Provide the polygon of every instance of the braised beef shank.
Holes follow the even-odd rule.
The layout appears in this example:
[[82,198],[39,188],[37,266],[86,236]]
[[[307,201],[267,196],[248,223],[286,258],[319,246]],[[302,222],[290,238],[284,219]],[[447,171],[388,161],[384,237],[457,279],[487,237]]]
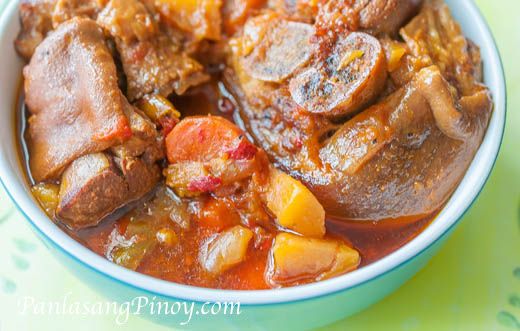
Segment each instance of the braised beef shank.
[[[343,20],[327,20],[328,29],[344,33],[320,35],[318,26],[310,43],[312,60],[277,83],[253,73],[247,60],[251,39],[246,28],[233,51],[232,70],[227,72],[228,82],[240,103],[241,114],[249,131],[278,165],[307,184],[320,200],[329,214],[350,219],[373,220],[423,215],[434,212],[446,201],[464,174],[483,137],[492,108],[490,93],[481,83],[481,64],[478,49],[466,39],[444,3],[436,0],[425,2],[420,13],[399,32],[406,43],[392,46],[385,57],[386,37],[379,39],[357,32],[349,32],[349,27],[342,26],[343,21],[358,20],[358,13],[343,13]],[[398,5],[416,9],[418,2],[395,1],[372,1],[361,12],[377,14],[377,5],[386,2],[391,9]],[[258,45],[267,45],[262,31],[269,23],[261,22],[254,31],[259,38]],[[392,24],[383,24],[375,32],[390,32]],[[367,19],[361,19],[359,27],[372,31]],[[395,65],[393,57],[401,47],[403,52]],[[403,18],[393,18],[389,22],[403,22]],[[321,10],[332,9],[332,4],[326,4]],[[287,40],[277,46],[292,45]],[[359,43],[346,41],[360,39]],[[295,51],[286,49],[287,55]],[[385,82],[387,71],[391,75]],[[374,105],[363,110],[368,103]]]

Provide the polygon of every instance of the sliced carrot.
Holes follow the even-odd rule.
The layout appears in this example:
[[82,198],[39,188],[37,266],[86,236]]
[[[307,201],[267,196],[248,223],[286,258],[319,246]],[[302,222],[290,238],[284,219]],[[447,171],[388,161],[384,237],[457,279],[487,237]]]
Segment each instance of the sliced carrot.
[[176,125],[166,138],[166,145],[168,161],[174,163],[187,161],[204,162],[226,155],[241,158],[251,158],[257,150],[255,146],[249,142],[245,137],[244,132],[232,123],[223,118],[215,116],[196,116],[186,118]]

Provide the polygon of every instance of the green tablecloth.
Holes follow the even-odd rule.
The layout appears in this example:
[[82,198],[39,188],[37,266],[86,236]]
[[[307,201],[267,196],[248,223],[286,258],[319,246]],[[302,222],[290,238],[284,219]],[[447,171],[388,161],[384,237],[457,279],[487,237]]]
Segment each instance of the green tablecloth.
[[[359,314],[323,329],[332,330],[475,330],[520,330],[520,155],[520,33],[520,0],[477,0],[479,5],[493,30],[502,54],[506,70],[509,101],[507,131],[502,152],[490,180],[477,201],[442,249],[424,269],[399,290],[381,302]],[[39,330],[111,330],[115,328],[114,316],[75,316],[19,315],[18,301],[26,295],[42,301],[55,301],[69,294],[69,301],[99,301],[103,298],[78,281],[53,259],[31,231],[22,216],[14,208],[4,192],[0,191],[0,331]],[[162,330],[163,328],[136,317],[130,317],[128,324],[117,327],[124,330]],[[5,4],[6,0],[0,0],[0,9]]]

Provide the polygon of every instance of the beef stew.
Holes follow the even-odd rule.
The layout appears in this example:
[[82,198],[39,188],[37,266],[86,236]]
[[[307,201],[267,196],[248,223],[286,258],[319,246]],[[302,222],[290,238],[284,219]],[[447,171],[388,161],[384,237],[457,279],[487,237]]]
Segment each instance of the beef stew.
[[22,0],[20,7],[22,29],[14,46],[25,60],[23,95],[17,113],[23,129],[21,143],[34,196],[51,219],[77,241],[118,265],[162,279],[195,286],[230,289],[264,289],[298,285],[328,279],[370,264],[406,244],[426,227],[457,186],[482,141],[492,110],[491,94],[483,83],[479,48],[464,36],[442,0],[273,1],[269,0],[199,1],[140,0],[120,1]]

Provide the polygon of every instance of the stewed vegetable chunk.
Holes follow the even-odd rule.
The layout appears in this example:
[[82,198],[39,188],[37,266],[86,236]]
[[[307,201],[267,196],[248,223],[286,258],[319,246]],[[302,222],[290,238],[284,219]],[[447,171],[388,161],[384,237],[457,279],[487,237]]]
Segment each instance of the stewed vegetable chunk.
[[221,273],[241,262],[244,261],[249,243],[253,236],[253,232],[243,226],[237,225],[217,235],[214,239],[207,243],[207,247],[203,248],[199,256],[199,260],[206,271],[215,274]]
[[257,158],[258,149],[251,143],[247,139],[242,131],[224,118],[207,116],[209,117],[193,117],[185,119],[178,124],[166,138],[167,155],[170,165],[164,172],[167,184],[175,190],[181,196],[197,195],[201,193],[213,192],[223,186],[233,184],[249,177],[262,166]]
[[52,183],[39,183],[31,188],[32,193],[46,213],[50,217],[55,217],[55,212],[59,202],[59,192],[60,186],[56,184]]
[[269,279],[272,283],[281,285],[294,282],[301,282],[326,279],[335,276],[339,275],[354,269],[360,264],[360,258],[359,253],[345,244],[337,241],[307,238],[287,233],[279,233],[276,238],[271,251],[272,259],[268,275]]
[[266,198],[267,206],[271,212],[275,215],[277,224],[285,228],[301,234],[305,236],[321,238],[325,233],[325,211],[314,195],[299,181],[280,171],[273,168],[270,172],[269,183],[267,187]]

